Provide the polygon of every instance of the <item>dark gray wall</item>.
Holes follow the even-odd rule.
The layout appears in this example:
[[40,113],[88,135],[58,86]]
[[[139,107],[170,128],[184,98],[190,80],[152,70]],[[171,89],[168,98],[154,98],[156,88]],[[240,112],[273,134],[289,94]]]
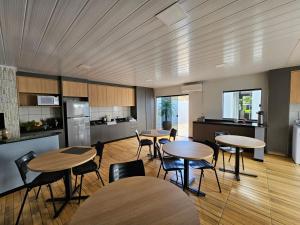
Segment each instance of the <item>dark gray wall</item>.
[[136,117],[138,124],[138,130],[141,131],[145,130],[154,129],[155,127],[154,123],[155,121],[154,96],[154,90],[151,88],[140,87],[136,87]]
[[273,70],[269,72],[268,76],[269,86],[268,110],[268,114],[267,143],[267,147],[268,151],[280,154],[289,155],[289,119],[290,85],[290,68],[285,68],[283,69]]

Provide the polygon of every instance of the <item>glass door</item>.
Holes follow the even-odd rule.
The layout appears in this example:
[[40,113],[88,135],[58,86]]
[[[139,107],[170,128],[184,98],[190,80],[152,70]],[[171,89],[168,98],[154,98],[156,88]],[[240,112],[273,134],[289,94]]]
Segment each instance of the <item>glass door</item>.
[[176,129],[178,132],[177,131],[178,136],[181,136],[188,137],[189,123],[189,96],[187,95],[183,95],[181,96],[175,96],[157,97],[156,100],[156,128],[159,129],[169,130],[172,128]]

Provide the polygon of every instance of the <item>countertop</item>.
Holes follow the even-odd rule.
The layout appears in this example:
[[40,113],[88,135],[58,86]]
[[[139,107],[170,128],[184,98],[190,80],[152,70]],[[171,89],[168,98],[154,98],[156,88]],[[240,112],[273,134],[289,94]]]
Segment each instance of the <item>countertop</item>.
[[100,121],[102,120],[98,120],[96,121],[90,121],[90,125],[92,126],[103,125],[111,126],[116,125],[121,123],[125,123],[138,122],[136,121],[131,121],[127,120],[123,121],[117,121],[116,124],[110,125],[107,124],[107,123]]
[[194,121],[194,123],[208,124],[225,125],[233,126],[250,127],[259,127],[264,128],[267,126],[263,125],[258,125],[258,123],[248,122],[244,123],[240,122],[236,122],[223,120],[211,119],[205,119],[205,121]]
[[56,130],[54,131],[40,132],[36,132],[23,134],[18,138],[12,138],[5,140],[0,140],[0,145],[3,144],[7,144],[11,143],[24,141],[29,140],[41,138],[57,135],[58,135],[63,131]]

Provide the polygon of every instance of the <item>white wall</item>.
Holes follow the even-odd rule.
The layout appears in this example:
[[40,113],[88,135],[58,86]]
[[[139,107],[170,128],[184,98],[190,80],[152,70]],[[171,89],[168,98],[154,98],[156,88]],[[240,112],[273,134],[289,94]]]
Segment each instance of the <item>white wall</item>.
[[[222,119],[222,97],[223,91],[261,88],[262,90],[262,105],[266,115],[267,115],[268,84],[267,73],[259,73],[248,75],[238,76],[222,79],[218,79],[206,81],[203,82],[203,92],[196,92],[190,93],[189,114],[189,136],[192,136],[192,122],[196,120],[199,117],[203,115],[207,118],[216,119]],[[182,94],[180,86],[174,86],[170,87],[160,88],[155,89],[155,96],[159,96],[178,95]]]

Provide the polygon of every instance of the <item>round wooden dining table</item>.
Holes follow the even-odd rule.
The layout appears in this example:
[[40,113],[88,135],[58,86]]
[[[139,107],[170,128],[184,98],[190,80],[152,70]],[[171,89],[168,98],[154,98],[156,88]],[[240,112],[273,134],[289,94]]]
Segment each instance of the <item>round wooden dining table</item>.
[[143,131],[142,130],[141,135],[147,137],[151,137],[153,138],[154,150],[154,154],[153,158],[156,158],[157,156],[157,151],[159,150],[159,146],[157,142],[157,138],[162,137],[164,137],[170,135],[170,131],[166,130],[159,130],[151,129],[153,130],[149,130]]
[[117,224],[128,225],[166,225],[164,224],[180,225],[184,224],[195,225],[199,225],[199,215],[193,203],[182,190],[166,181],[152,177],[139,176],[121,179],[107,185],[99,190],[88,199],[80,206],[68,225],[113,225]]
[[257,175],[243,172],[240,172],[240,148],[249,149],[260,148],[264,148],[266,145],[264,141],[257,139],[243,136],[233,135],[219,135],[221,136],[216,136],[215,139],[217,143],[226,144],[224,145],[235,147],[236,152],[235,155],[235,171],[231,170],[222,168],[219,169],[224,172],[234,173],[237,181],[240,181],[240,174],[255,177],[257,177]]
[[[183,188],[197,194],[198,190],[195,189],[191,187],[188,185],[194,181],[194,177],[190,177],[189,172],[189,161],[192,160],[198,160],[205,159],[209,158],[213,156],[213,149],[210,147],[204,144],[190,141],[174,141],[163,145],[163,151],[168,154],[175,157],[184,159],[184,174],[183,178],[184,180],[183,184],[184,186]],[[178,185],[179,185],[179,187],[181,182],[175,182],[178,180],[173,178],[172,181]],[[204,196],[206,194],[200,191],[199,195]]]
[[[92,147],[80,146],[76,147],[71,147],[50,151],[46,153],[39,155],[28,163],[28,167],[31,171],[38,172],[46,172],[65,171],[65,177],[64,181],[65,187],[65,198],[55,198],[54,201],[61,201],[65,202],[57,212],[55,216],[56,217],[58,216],[65,206],[70,200],[75,200],[79,197],[73,197],[73,193],[75,192],[72,187],[72,182],[71,169],[86,162],[95,158],[96,154],[96,150]],[[83,200],[89,196],[82,196]]]

